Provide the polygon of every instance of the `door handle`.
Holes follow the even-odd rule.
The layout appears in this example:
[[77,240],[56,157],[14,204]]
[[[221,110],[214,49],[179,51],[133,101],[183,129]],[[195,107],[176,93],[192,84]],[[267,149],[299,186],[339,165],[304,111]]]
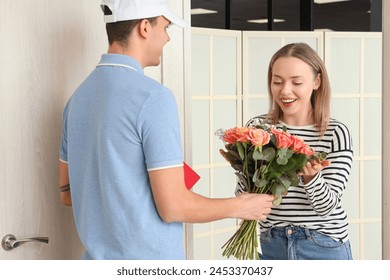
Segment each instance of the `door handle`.
[[25,243],[32,242],[48,243],[49,242],[49,238],[47,237],[39,237],[27,238],[19,240],[17,240],[15,236],[12,234],[8,234],[4,236],[1,242],[2,247],[5,251],[9,251]]

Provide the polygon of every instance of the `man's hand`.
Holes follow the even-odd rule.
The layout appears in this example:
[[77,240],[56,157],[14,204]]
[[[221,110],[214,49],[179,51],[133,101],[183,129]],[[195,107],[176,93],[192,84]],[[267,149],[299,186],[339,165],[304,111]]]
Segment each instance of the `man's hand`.
[[273,195],[265,194],[241,193],[237,198],[238,202],[241,206],[238,208],[242,211],[238,214],[239,218],[246,220],[265,220],[267,216],[271,211],[272,203],[275,198]]

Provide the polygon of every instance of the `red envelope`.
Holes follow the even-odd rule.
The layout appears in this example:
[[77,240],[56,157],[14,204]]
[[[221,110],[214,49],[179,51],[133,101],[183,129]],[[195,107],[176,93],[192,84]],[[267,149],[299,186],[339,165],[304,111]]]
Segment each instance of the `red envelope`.
[[200,176],[189,166],[184,162],[183,163],[185,184],[188,190],[192,190],[191,189],[200,178]]

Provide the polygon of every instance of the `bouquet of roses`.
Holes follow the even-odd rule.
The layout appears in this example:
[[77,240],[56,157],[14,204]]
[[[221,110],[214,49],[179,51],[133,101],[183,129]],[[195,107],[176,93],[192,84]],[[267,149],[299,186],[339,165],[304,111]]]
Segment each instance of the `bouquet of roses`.
[[[281,130],[262,122],[258,122],[256,125],[249,127],[236,127],[226,130],[219,130],[216,134],[224,141],[225,145],[226,151],[220,149],[221,153],[236,171],[239,181],[249,193],[263,193],[272,194],[276,197],[273,203],[276,207],[282,202],[282,195],[286,194],[290,186],[297,186],[299,182],[299,178],[297,172],[301,170],[308,160],[320,162],[325,159],[326,153],[316,153],[302,139],[288,133],[285,127]],[[229,257],[232,255],[238,259],[259,259],[258,254],[257,221],[250,221],[244,220],[237,232],[221,247],[224,248],[223,255]]]

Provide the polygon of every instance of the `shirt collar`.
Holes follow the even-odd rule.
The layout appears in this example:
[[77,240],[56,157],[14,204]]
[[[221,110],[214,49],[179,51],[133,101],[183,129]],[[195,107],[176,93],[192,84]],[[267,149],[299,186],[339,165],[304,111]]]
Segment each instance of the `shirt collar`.
[[107,65],[123,67],[129,68],[143,74],[143,69],[140,63],[136,60],[130,56],[126,55],[118,54],[107,53],[109,54],[103,54],[99,63],[97,66],[103,66]]

